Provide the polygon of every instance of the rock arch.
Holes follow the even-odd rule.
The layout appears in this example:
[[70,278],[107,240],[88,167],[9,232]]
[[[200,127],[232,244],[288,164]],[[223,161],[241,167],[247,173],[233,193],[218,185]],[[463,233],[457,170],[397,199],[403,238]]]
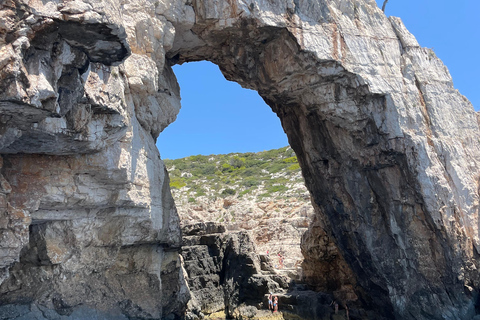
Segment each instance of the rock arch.
[[[445,116],[437,117],[439,109],[448,109],[440,100],[459,103],[462,99],[453,88],[447,71],[428,49],[422,49],[397,18],[384,19],[374,4],[353,1],[332,3],[306,3],[273,7],[266,4],[259,10],[254,3],[249,9],[224,4],[194,3],[196,21],[189,36],[199,40],[196,46],[185,45],[181,35],[167,55],[173,63],[203,59],[217,63],[226,77],[258,92],[279,116],[291,146],[296,152],[318,213],[316,225],[304,239],[305,267],[310,281],[322,288],[327,288],[326,278],[318,277],[316,268],[328,273],[327,277],[340,278],[336,286],[356,286],[357,294],[383,311],[387,317],[412,318],[433,317],[468,318],[473,314],[475,295],[471,290],[477,276],[471,274],[459,282],[451,276],[463,272],[462,264],[474,262],[477,253],[475,249],[478,201],[474,180],[467,176],[463,183],[452,177],[465,174],[454,173],[452,160],[457,163],[476,147],[477,141],[467,147],[449,127],[455,122],[453,110],[447,110]],[[329,255],[311,249],[322,236],[333,237],[341,253],[334,252]],[[473,200],[467,211],[460,212],[462,197],[453,190],[461,185],[472,185],[467,197]],[[459,126],[468,136],[478,137],[478,124],[470,107],[466,106],[472,126]],[[446,156],[444,146],[451,143],[449,149],[458,156]],[[342,266],[334,272],[330,270]]]
[[[175,117],[179,107],[179,91],[169,65],[187,61],[208,60],[218,64],[226,77],[258,92],[280,118],[291,145],[296,152],[317,211],[317,221],[303,241],[311,283],[321,288],[328,285],[315,271],[341,266],[342,278],[335,286],[348,285],[366,304],[383,311],[385,316],[406,319],[465,319],[473,316],[479,287],[477,269],[480,144],[479,120],[470,103],[454,89],[448,71],[430,50],[421,48],[398,18],[387,19],[373,1],[246,2],[234,1],[153,2],[141,0],[117,5],[108,1],[100,3],[84,0],[50,6],[12,1],[1,8],[9,28],[1,30],[3,59],[0,105],[3,120],[1,142],[4,237],[10,244],[3,249],[1,299],[21,311],[22,300],[66,315],[104,310],[124,316],[160,318],[180,313],[187,297],[180,282],[177,251],[180,244],[178,222],[162,164],[154,146],[154,139]],[[81,26],[92,37],[86,42],[59,31],[57,24]],[[320,242],[336,243],[337,249],[326,253],[314,247]],[[84,292],[92,292],[92,299],[85,301]]]

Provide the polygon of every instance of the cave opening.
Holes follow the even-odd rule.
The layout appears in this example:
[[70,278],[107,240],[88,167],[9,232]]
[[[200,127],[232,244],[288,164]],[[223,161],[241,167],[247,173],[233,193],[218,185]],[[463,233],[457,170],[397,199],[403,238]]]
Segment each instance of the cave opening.
[[[288,143],[278,118],[258,95],[256,91],[241,88],[237,83],[226,81],[216,65],[206,61],[184,64],[173,68],[180,86],[182,108],[176,121],[164,130],[157,140],[157,145],[170,176],[170,187],[180,218],[184,239],[182,254],[190,290],[200,304],[203,313],[234,310],[239,302],[254,304],[261,303],[268,292],[286,293],[292,283],[302,281],[301,265],[303,261],[300,245],[302,235],[306,232],[314,214],[309,193],[305,186],[296,155]],[[251,281],[262,277],[266,282],[258,286],[252,285]],[[229,281],[240,276],[245,280],[235,282],[234,288],[228,285]],[[211,289],[211,294],[204,295],[205,288]],[[240,300],[234,303],[231,298]]]

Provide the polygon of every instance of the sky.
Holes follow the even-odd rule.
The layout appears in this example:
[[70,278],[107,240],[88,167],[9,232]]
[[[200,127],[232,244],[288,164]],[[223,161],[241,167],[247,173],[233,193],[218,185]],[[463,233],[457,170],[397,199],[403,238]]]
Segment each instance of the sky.
[[[173,66],[181,89],[182,107],[176,121],[164,130],[157,140],[157,146],[163,159],[175,159],[198,154],[222,154],[236,152],[257,152],[287,146],[288,141],[277,117],[255,91],[244,89],[236,83],[227,81],[216,66],[208,62],[196,62]],[[384,13],[388,16],[396,16],[401,18],[409,31],[415,36],[421,46],[431,48],[450,70],[456,88],[471,101],[477,111],[480,111],[480,0],[389,0]],[[381,7],[384,0],[377,0],[377,4]]]

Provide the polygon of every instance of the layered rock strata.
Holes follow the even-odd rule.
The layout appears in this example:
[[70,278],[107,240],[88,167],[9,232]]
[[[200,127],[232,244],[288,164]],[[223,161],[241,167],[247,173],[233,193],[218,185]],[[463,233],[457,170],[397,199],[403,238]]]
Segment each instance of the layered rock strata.
[[[140,20],[122,15],[122,8],[115,2],[52,2],[4,1],[0,4],[0,103],[1,121],[0,150],[2,154],[1,169],[1,204],[0,319],[86,319],[101,318],[116,319],[181,317],[188,297],[181,272],[179,252],[181,237],[178,217],[168,186],[169,180],[155,144],[155,139],[161,129],[171,122],[179,108],[179,92],[173,72],[158,67],[146,54],[148,45],[145,38],[138,39],[140,47],[133,46],[137,36],[133,31]],[[158,55],[167,47],[168,30],[161,29],[162,21],[154,23],[159,33],[151,38]],[[150,73],[150,67],[155,68],[156,73]]]
[[[331,294],[309,290],[307,285],[300,284],[288,277],[280,274],[273,266],[273,261],[266,255],[260,255],[256,253],[256,246],[251,236],[254,232],[244,230],[235,232],[227,230],[224,224],[211,222],[198,222],[191,224],[186,224],[182,227],[183,235],[182,257],[188,286],[191,295],[191,299],[188,304],[186,319],[193,319],[226,317],[232,319],[310,319],[314,320],[343,319],[347,318],[347,310],[351,319],[383,319],[379,313],[372,310],[365,310],[359,302],[342,300],[338,293]],[[268,309],[267,299],[270,292],[279,298],[279,313],[274,313]],[[334,301],[339,304],[339,312],[335,313]]]
[[[218,64],[226,77],[258,92],[278,115],[301,164],[307,187],[311,193],[326,235],[338,246],[338,258],[356,279],[345,284],[355,286],[356,294],[366,305],[376,305],[386,317],[408,319],[466,319],[474,315],[478,287],[477,264],[478,223],[479,129],[478,118],[470,103],[454,89],[447,70],[430,49],[422,49],[397,18],[387,19],[378,9],[373,1],[321,1],[323,2],[230,4],[209,2],[194,5],[197,15],[196,23],[189,35],[198,42],[177,38],[170,55],[174,62],[208,59]],[[316,255],[308,259],[329,265],[330,259],[321,261]]]
[[250,230],[258,254],[269,254],[278,270],[294,278],[300,278],[303,258],[300,247],[301,238],[307,229],[314,215],[309,192],[306,187],[295,155],[290,146],[256,153],[237,153],[203,156],[199,155],[173,160],[164,160],[171,179],[172,192],[182,225],[208,221],[222,223],[228,231]]
[[[182,220],[182,224],[188,224],[201,221],[219,221],[218,216],[225,217],[222,223],[228,231],[234,232],[243,230],[250,232],[255,245],[257,254],[268,254],[276,267],[292,273],[292,277],[300,276],[303,259],[300,246],[301,237],[307,230],[313,214],[313,209],[306,199],[299,199],[258,201],[246,201],[232,197],[211,201],[206,199],[197,201],[195,205],[179,205],[179,214]],[[281,267],[278,254],[283,257]]]
[[[177,251],[180,244],[180,228],[160,158],[154,144],[156,136],[174,119],[179,108],[179,92],[170,64],[207,59],[218,64],[226,77],[258,92],[279,116],[299,161],[315,206],[319,227],[311,229],[310,240],[325,237],[338,248],[332,251],[355,279],[349,282],[362,302],[380,310],[387,318],[410,319],[468,319],[474,316],[480,281],[478,275],[480,155],[479,117],[469,102],[454,89],[449,72],[431,50],[420,47],[398,18],[387,19],[373,0],[269,1],[158,1],[138,0],[122,3],[107,0],[45,1],[6,0],[0,4],[0,152],[3,158],[1,185],[1,278],[0,297],[3,312],[29,312],[50,319],[57,317],[86,318],[93,313],[138,318],[176,317],[182,313],[182,284]],[[309,249],[305,260],[330,266],[332,259],[320,259]]]

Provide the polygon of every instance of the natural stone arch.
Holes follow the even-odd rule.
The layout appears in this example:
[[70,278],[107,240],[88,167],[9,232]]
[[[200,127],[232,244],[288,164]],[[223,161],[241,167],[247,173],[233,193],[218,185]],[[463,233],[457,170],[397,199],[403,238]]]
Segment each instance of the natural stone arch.
[[[475,236],[476,227],[461,223],[452,229],[444,220],[449,214],[440,217],[442,200],[432,198],[426,188],[439,189],[431,184],[445,185],[442,177],[427,176],[418,170],[442,171],[450,179],[452,166],[443,161],[442,140],[448,136],[461,154],[466,154],[474,144],[460,152],[453,131],[438,128],[445,119],[432,119],[439,105],[426,77],[427,73],[438,72],[435,85],[447,89],[449,98],[457,104],[461,99],[449,83],[440,83],[442,78],[449,79],[448,73],[439,72],[436,60],[428,50],[422,49],[398,19],[382,20],[373,4],[354,2],[333,4],[313,3],[274,8],[265,3],[257,15],[255,2],[250,5],[248,14],[236,5],[194,2],[196,21],[191,30],[176,35],[178,40],[167,54],[172,64],[200,60],[208,60],[218,64],[226,78],[258,92],[279,117],[292,147],[296,152],[318,216],[310,232],[304,239],[304,251],[306,255],[307,280],[318,288],[343,291],[352,297],[352,288],[364,303],[382,311],[386,317],[413,318],[434,317],[467,318],[474,314],[475,293],[463,289],[478,281],[474,274],[470,274],[468,282],[455,280],[450,276],[463,271],[459,266],[478,255],[466,235]],[[334,238],[340,252],[320,253],[309,248],[309,241],[319,241],[325,236]],[[338,277],[333,286],[325,278],[316,276],[315,268],[331,271],[326,277]],[[476,219],[479,205],[474,205],[463,219]],[[463,127],[469,135],[478,136],[478,127],[473,116],[472,129]],[[315,39],[305,39],[308,27],[317,31]],[[355,50],[381,53],[382,57],[372,55],[365,57]],[[342,19],[354,21],[357,29],[353,31],[347,23],[342,27]],[[362,58],[371,63],[370,67],[356,65]],[[462,235],[451,233],[458,226],[466,232]],[[470,197],[479,199],[474,187],[468,192]],[[375,30],[374,25],[380,21],[384,30]],[[395,86],[402,86],[408,91],[401,94]],[[388,65],[390,59],[401,65]],[[434,157],[425,162],[418,158]],[[419,106],[412,109],[408,101]],[[462,249],[451,247],[456,242]],[[473,115],[471,105],[467,113]],[[391,75],[381,71],[387,68]],[[403,76],[403,84],[398,82]]]
[[[475,301],[478,291],[478,218],[480,150],[479,120],[471,105],[453,87],[447,70],[431,51],[420,47],[398,18],[387,19],[373,1],[343,0],[285,2],[195,1],[191,3],[138,0],[119,4],[112,1],[28,2],[14,0],[0,5],[6,28],[0,28],[1,71],[0,106],[2,117],[0,141],[2,232],[8,246],[2,248],[0,295],[3,301],[21,309],[26,301],[68,315],[103,310],[120,316],[160,318],[182,315],[186,297],[179,267],[178,254],[180,234],[164,168],[153,143],[158,133],[174,119],[179,107],[179,91],[169,64],[206,59],[218,64],[227,78],[258,91],[280,118],[299,159],[318,214],[304,248],[311,266],[323,262],[325,253],[308,244],[334,239],[345,262],[340,259],[333,265],[342,267],[344,280],[329,288],[348,283],[368,306],[402,319],[470,318],[475,312]],[[66,25],[91,35],[88,41],[82,41],[81,32],[70,35],[58,30]],[[84,295],[87,289],[93,294],[89,301]]]
[[[334,216],[338,214],[360,216],[355,205],[343,186],[345,180],[332,177],[351,174],[354,178],[357,168],[348,168],[350,172],[343,172],[343,163],[379,161],[374,155],[381,152],[379,145],[388,145],[386,135],[379,132],[368,113],[381,112],[385,107],[385,97],[368,92],[368,86],[359,85],[357,76],[348,72],[335,60],[320,62],[311,54],[304,52],[286,28],[258,28],[254,21],[246,21],[242,26],[223,32],[215,32],[206,40],[213,46],[207,49],[195,48],[186,52],[173,52],[171,62],[180,63],[202,59],[209,60],[219,65],[228,80],[239,82],[244,86],[258,91],[275,113],[279,116],[292,148],[296,151],[307,185],[312,193],[314,203],[320,216],[317,222],[317,227],[321,226],[320,236],[332,237],[330,219],[322,213],[327,211]],[[306,256],[306,267],[330,271],[328,275],[334,284],[318,281],[313,270],[304,270],[313,277],[305,280],[317,288],[332,292],[344,290],[346,294],[362,294],[363,303],[376,304],[387,316],[393,316],[393,309],[388,298],[388,291],[376,288],[364,295],[362,287],[371,287],[369,278],[379,274],[380,270],[362,270],[368,277],[359,280],[362,286],[358,287],[353,273],[345,262],[341,253],[336,250],[321,258]],[[377,210],[371,210],[369,219],[379,221],[365,232],[385,233],[385,225],[377,206]],[[357,197],[361,196],[362,188],[369,191],[368,196],[374,192],[367,177],[356,178],[349,183],[358,184],[363,181],[363,186],[354,188]],[[339,230],[332,230],[341,234],[342,230],[354,230],[351,224],[359,221],[342,221],[338,218],[334,220]],[[333,208],[332,199],[337,199],[339,207],[346,201],[351,210]],[[347,253],[358,240],[339,236],[348,246]],[[385,159],[384,167],[397,167],[396,159]],[[345,119],[339,114],[346,110],[357,114],[350,119]],[[368,267],[374,265],[372,257],[363,256]],[[345,275],[336,274],[330,270],[339,266],[343,269],[334,271]],[[356,252],[365,254],[364,248],[355,248]],[[369,164],[373,172],[378,164]],[[310,259],[320,265],[311,265]],[[380,185],[379,189],[386,189],[384,185]],[[383,246],[384,242],[376,240]],[[348,108],[359,108],[354,111]],[[203,55],[198,54],[204,50]]]

